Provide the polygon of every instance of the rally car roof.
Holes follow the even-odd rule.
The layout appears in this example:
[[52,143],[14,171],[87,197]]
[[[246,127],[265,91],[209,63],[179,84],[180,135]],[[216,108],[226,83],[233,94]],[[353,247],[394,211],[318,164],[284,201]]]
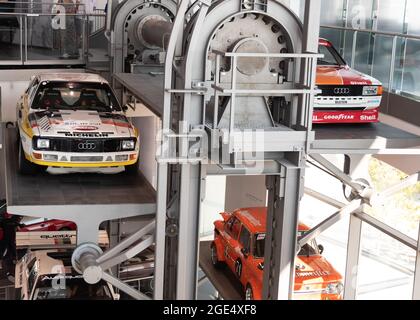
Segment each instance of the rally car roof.
[[105,83],[109,83],[104,78],[99,75],[90,73],[44,73],[36,75],[40,81],[52,81],[75,82],[86,82]]
[[[266,232],[266,225],[267,207],[251,207],[249,208],[243,208],[235,210],[234,213],[239,220],[245,225],[250,232],[255,233],[262,233]],[[300,222],[298,227],[299,231],[307,231],[311,228]]]

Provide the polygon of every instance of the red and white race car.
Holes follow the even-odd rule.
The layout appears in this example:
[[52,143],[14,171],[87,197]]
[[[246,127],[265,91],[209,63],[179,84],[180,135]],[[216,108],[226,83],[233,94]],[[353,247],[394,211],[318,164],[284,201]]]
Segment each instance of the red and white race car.
[[317,88],[323,91],[315,97],[313,119],[313,123],[367,123],[378,122],[379,108],[381,101],[383,89],[382,84],[376,79],[367,75],[350,68],[338,52],[328,40],[320,39],[319,44],[319,53],[323,54],[324,58],[318,59],[318,63],[316,80]]

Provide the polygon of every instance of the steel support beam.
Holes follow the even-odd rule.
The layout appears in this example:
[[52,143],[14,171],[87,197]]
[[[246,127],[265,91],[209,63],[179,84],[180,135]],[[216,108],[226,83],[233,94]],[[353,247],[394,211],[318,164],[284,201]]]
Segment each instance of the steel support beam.
[[310,157],[312,158],[320,164],[329,171],[338,179],[343,183],[359,193],[363,192],[363,188],[357,183],[355,183],[351,177],[338,168],[333,164],[319,154],[311,154]]
[[361,206],[361,200],[357,199],[352,201],[347,205],[342,208],[337,212],[332,215],[328,218],[323,221],[309,231],[305,233],[305,235],[298,241],[299,247],[301,247],[315,238],[346,216],[352,213],[356,210]]
[[265,245],[265,258],[263,284],[263,298],[273,300],[283,300],[292,299],[294,284],[296,245],[298,222],[298,211],[300,196],[303,190],[303,168],[288,162],[282,163],[281,175],[267,177],[267,187],[269,192],[267,218],[267,227]]
[[147,295],[143,294],[139,291],[134,289],[120,280],[105,272],[103,272],[102,274],[102,278],[105,282],[106,281],[120,290],[124,292],[137,300],[151,300]]
[[361,245],[361,241],[362,221],[354,215],[351,215],[350,220],[348,238],[347,250],[346,269],[345,273],[344,296],[344,300],[355,300],[357,296],[358,269],[359,263]]
[[178,246],[177,281],[177,291],[176,298],[179,300],[189,300],[196,299],[197,276],[198,270],[198,254],[199,232],[200,192],[201,179],[200,166],[197,165],[183,164],[181,171],[180,205],[179,222]]
[[305,187],[305,194],[306,194],[316,199],[334,207],[338,209],[339,209],[343,208],[346,204],[339,201],[330,197],[320,193],[312,189]]
[[408,236],[401,232],[384,223],[369,215],[363,212],[357,212],[353,215],[358,218],[363,222],[368,224],[390,237],[410,248],[417,251],[418,246],[417,241]]

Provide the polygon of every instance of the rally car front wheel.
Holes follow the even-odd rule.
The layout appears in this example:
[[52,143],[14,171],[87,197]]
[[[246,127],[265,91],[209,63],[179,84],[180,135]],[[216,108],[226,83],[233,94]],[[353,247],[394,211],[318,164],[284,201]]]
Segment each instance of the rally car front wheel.
[[36,173],[40,171],[39,166],[36,165],[27,160],[21,143],[19,143],[18,162],[18,168],[20,173],[26,175],[31,175]]

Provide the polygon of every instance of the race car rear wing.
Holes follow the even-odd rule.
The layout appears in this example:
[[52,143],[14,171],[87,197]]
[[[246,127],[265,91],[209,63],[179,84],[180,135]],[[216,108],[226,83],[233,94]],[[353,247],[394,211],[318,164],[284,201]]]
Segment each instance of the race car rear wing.
[[[29,249],[33,250],[64,249],[74,249],[77,245],[76,241],[77,239],[77,231],[34,231],[30,232],[16,232],[16,250]],[[98,245],[102,248],[109,248],[109,238],[107,232],[103,230],[100,230],[98,236]]]

